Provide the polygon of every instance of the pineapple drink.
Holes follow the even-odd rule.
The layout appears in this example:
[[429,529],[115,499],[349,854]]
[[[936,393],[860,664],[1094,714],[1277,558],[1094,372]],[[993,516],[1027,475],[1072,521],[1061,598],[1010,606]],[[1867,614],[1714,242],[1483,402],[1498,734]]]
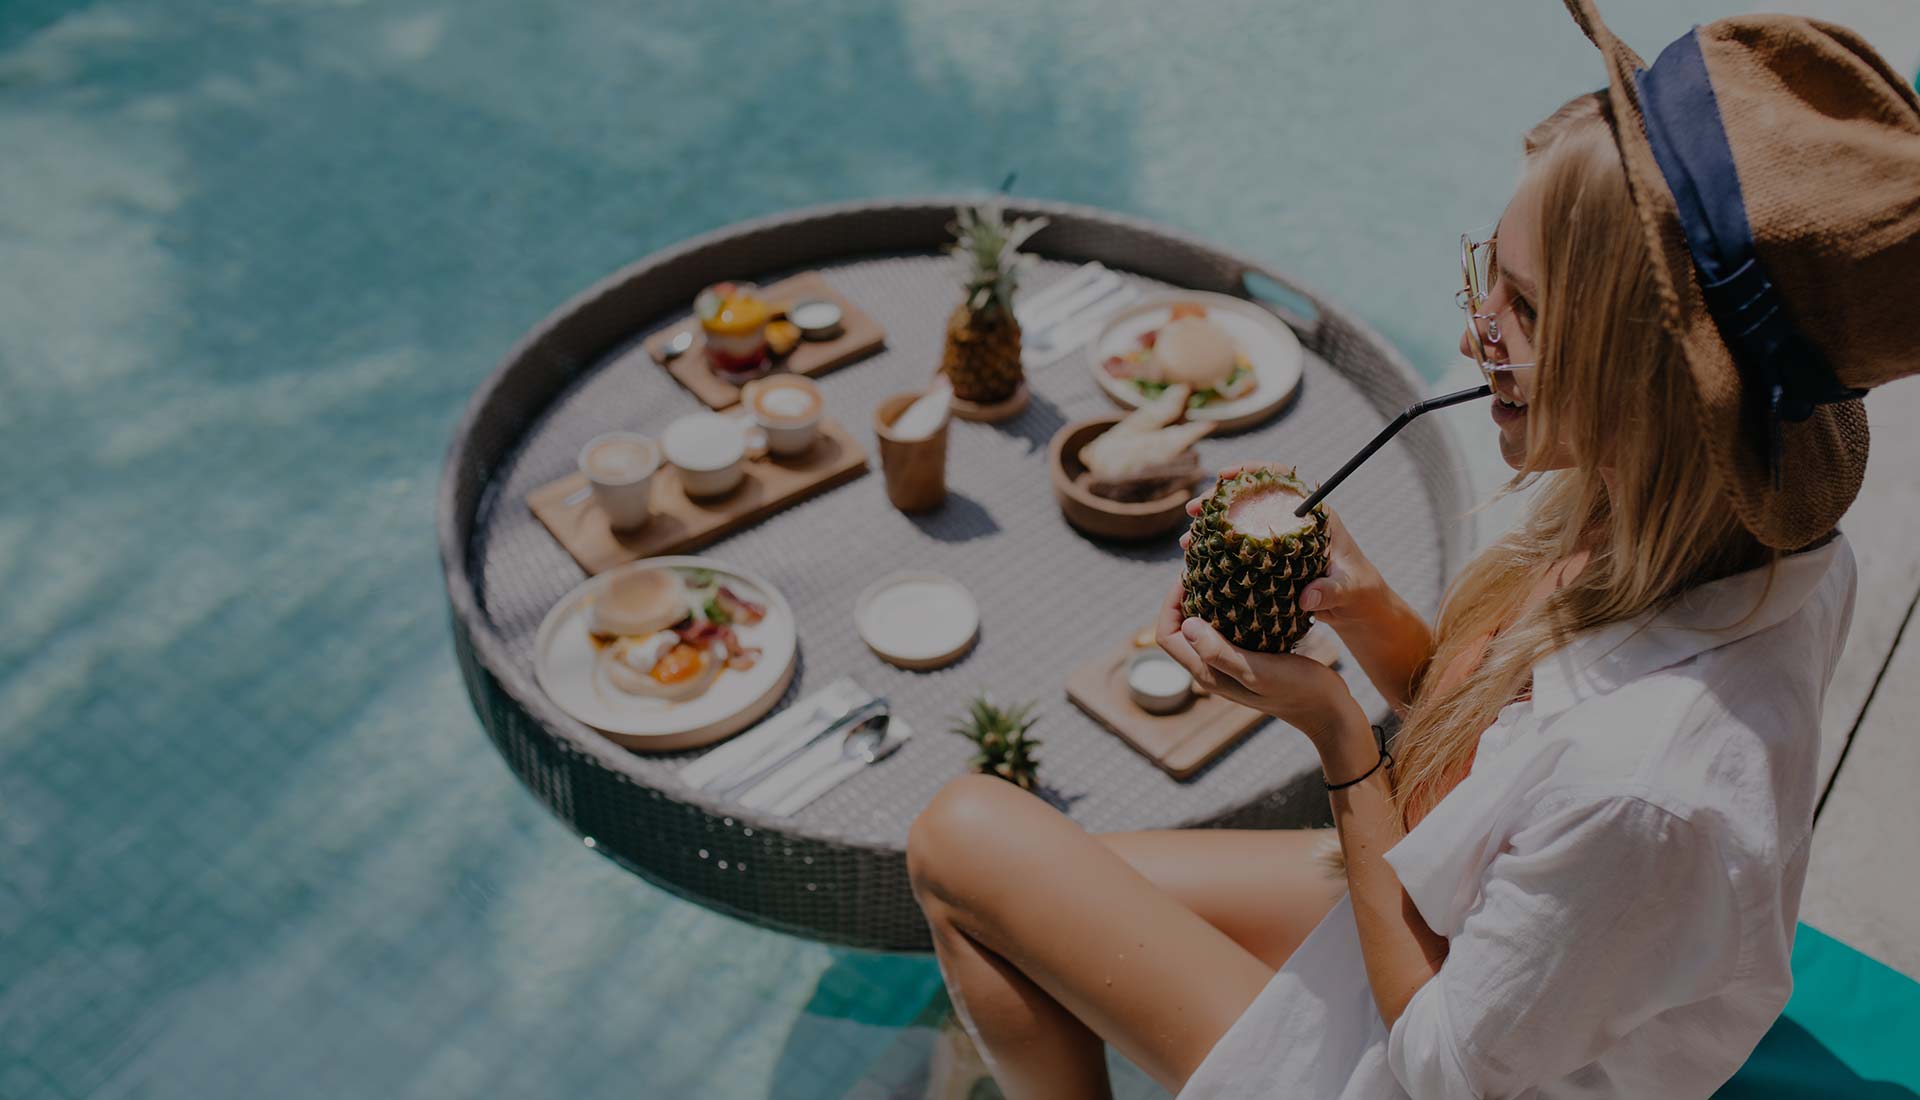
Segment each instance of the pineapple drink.
[[1325,506],[1317,506],[1305,517],[1295,517],[1292,512],[1311,491],[1291,469],[1284,472],[1259,467],[1222,480],[1206,499],[1191,526],[1192,539],[1185,555],[1183,612],[1206,620],[1235,645],[1257,652],[1289,652],[1312,625],[1312,616],[1298,607],[1297,598],[1308,583],[1326,574],[1328,533]]

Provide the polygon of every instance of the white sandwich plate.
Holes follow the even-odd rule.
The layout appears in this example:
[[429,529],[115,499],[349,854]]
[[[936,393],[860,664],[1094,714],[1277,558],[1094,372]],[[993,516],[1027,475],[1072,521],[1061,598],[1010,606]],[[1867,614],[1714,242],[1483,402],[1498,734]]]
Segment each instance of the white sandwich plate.
[[[761,719],[781,697],[792,678],[798,646],[794,615],[786,600],[767,581],[755,574],[703,556],[673,556],[638,560],[590,578],[571,591],[549,611],[536,637],[535,668],[538,685],[560,709],[626,747],[648,751],[678,750],[718,742]],[[751,670],[723,669],[704,692],[689,700],[673,701],[631,694],[612,686],[605,673],[603,653],[588,630],[593,602],[618,576],[654,568],[709,571],[738,596],[767,608],[765,619],[755,625],[734,627],[741,644],[762,651]]]
[[1206,292],[1187,292],[1153,299],[1115,314],[1087,345],[1087,364],[1104,393],[1126,408],[1137,408],[1149,400],[1133,382],[1110,375],[1103,365],[1109,358],[1138,350],[1140,337],[1169,323],[1175,305],[1191,304],[1205,307],[1208,319],[1221,326],[1250,364],[1255,375],[1255,389],[1241,397],[1188,410],[1186,420],[1216,422],[1218,432],[1248,428],[1280,413],[1297,391],[1303,374],[1305,351],[1293,330],[1267,309],[1247,300]]

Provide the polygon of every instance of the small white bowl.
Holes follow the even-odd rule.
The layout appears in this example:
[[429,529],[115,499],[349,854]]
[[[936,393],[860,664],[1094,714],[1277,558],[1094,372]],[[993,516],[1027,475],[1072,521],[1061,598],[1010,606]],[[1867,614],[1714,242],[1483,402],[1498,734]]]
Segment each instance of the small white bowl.
[[1149,713],[1161,715],[1173,713],[1186,705],[1193,696],[1192,676],[1169,656],[1158,649],[1144,649],[1129,658],[1126,669],[1126,679],[1129,695],[1133,702]]
[[807,299],[794,303],[787,311],[787,319],[798,328],[805,339],[816,340],[830,339],[840,333],[844,315],[839,305],[826,299]]

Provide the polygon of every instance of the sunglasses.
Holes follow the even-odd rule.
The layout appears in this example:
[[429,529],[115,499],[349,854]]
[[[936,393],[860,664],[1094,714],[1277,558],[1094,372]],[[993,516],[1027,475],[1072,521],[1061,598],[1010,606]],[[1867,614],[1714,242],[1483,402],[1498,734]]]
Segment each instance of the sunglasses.
[[1511,305],[1496,309],[1489,309],[1489,300],[1499,273],[1497,253],[1497,225],[1461,235],[1461,259],[1463,286],[1455,295],[1455,301],[1466,316],[1466,333],[1478,367],[1491,386],[1500,372],[1519,377],[1534,369],[1535,363],[1510,363],[1502,346],[1501,315],[1512,309]]

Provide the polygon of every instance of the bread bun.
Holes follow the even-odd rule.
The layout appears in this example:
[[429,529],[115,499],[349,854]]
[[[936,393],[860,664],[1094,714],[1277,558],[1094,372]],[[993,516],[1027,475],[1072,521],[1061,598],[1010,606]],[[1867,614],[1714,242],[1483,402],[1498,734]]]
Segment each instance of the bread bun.
[[684,584],[675,572],[666,568],[655,568],[624,574],[614,579],[593,603],[590,619],[590,631],[605,636],[645,636],[670,627],[689,616]]
[[1238,351],[1232,339],[1221,326],[1203,317],[1186,316],[1173,320],[1159,330],[1153,349],[1165,382],[1190,385],[1196,391],[1211,389],[1225,383],[1235,368]]

